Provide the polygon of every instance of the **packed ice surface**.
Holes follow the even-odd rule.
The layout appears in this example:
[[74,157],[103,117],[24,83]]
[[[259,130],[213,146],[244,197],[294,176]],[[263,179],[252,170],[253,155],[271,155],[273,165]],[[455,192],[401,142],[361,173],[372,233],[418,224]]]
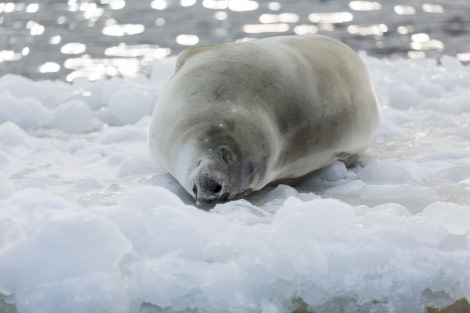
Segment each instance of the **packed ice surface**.
[[146,133],[153,105],[164,83],[172,73],[173,58],[166,59],[155,65],[151,78],[64,82],[44,81],[34,82],[18,76],[6,75],[0,78],[0,312],[37,313],[112,312],[248,312],[281,313],[302,309],[314,312],[425,312],[427,307],[440,308],[470,295],[470,67],[463,67],[455,58],[443,57],[438,65],[435,60],[379,60],[363,55],[382,105],[382,119],[374,142],[353,168],[347,169],[340,161],[312,175],[295,188],[284,185],[268,188],[245,199],[217,205],[209,211],[199,209],[172,178],[150,162],[146,144]]

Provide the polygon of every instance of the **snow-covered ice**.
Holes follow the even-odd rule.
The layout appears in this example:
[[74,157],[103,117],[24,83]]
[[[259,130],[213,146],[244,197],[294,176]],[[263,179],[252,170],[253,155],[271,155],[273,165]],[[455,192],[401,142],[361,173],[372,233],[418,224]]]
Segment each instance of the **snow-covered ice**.
[[381,60],[361,55],[370,71],[382,108],[382,117],[375,141],[354,167],[349,169],[338,162],[311,175],[295,188],[284,185],[269,187],[245,199],[217,205],[210,211],[199,209],[170,176],[150,163],[146,143],[146,133],[153,105],[166,79],[171,75],[174,58],[167,58],[156,64],[150,78],[100,80],[95,82],[79,80],[71,84],[49,81],[34,82],[20,76],[6,75],[0,78],[0,312],[36,313],[75,312],[99,313],[170,312],[331,312],[426,312],[426,308],[441,308],[470,297],[470,69],[451,57],[444,56],[437,65],[435,60]]

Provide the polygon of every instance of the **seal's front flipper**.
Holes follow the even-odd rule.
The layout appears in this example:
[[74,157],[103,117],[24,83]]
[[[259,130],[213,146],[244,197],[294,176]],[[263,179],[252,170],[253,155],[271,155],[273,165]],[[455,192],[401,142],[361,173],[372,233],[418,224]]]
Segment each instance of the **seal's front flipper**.
[[337,156],[338,160],[343,162],[347,168],[349,168],[353,166],[355,164],[359,157],[359,154],[353,154],[342,152],[344,153],[338,153]]

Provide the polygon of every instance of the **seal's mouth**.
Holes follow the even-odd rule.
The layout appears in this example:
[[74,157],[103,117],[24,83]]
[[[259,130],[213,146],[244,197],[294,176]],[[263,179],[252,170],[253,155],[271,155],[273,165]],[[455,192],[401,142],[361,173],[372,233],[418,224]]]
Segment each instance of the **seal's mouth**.
[[209,190],[206,188],[201,190],[197,183],[195,183],[192,188],[193,196],[195,199],[197,205],[204,204],[212,204],[218,202],[224,202],[228,200],[231,194],[227,191],[222,191],[225,189],[223,185],[219,183],[209,184],[202,187],[210,186]]
[[197,206],[212,205],[217,203],[221,203],[226,202],[229,200],[230,194],[227,192],[218,197],[212,198],[199,198],[196,196],[195,195],[196,204]]

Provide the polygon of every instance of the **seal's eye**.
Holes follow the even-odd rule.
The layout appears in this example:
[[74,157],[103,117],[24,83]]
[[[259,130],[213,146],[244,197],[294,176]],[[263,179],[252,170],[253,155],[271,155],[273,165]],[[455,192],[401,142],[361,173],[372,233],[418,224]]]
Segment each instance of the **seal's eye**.
[[218,156],[223,160],[225,164],[228,164],[232,162],[233,160],[232,155],[230,151],[230,150],[223,146],[218,149]]

